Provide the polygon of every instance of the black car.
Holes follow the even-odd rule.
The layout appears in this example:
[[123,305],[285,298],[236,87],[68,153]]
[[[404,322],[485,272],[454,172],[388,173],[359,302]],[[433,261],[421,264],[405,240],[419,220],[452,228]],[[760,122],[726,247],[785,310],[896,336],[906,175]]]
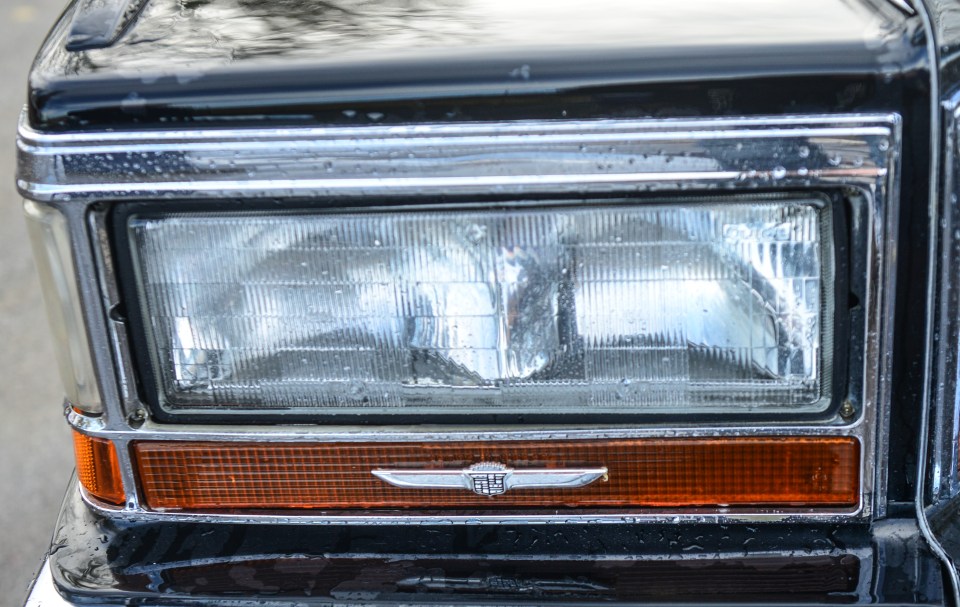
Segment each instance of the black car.
[[18,180],[54,333],[78,462],[50,551],[26,604],[234,605],[371,604],[823,603],[957,605],[960,396],[960,226],[956,120],[960,77],[960,5],[953,0],[679,0],[672,2],[537,0],[76,0],[57,23],[35,62],[20,127]]

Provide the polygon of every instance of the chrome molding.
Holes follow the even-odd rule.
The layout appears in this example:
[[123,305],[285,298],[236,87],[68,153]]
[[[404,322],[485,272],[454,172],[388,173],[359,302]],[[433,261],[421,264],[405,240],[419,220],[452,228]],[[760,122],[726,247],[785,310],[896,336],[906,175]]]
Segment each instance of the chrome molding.
[[[699,187],[728,189],[808,186],[813,182],[838,184],[868,180],[873,188],[879,170],[886,176],[885,147],[890,144],[890,118],[877,123],[858,117],[839,117],[813,123],[808,119],[543,121],[515,123],[312,129],[220,130],[78,134],[42,134],[21,123],[18,141],[19,163],[18,186],[25,197],[40,201],[65,202],[89,200],[274,197],[362,197],[379,194],[476,193],[566,193],[584,191],[672,191]],[[830,154],[824,158],[809,157],[818,152]]]
[[932,486],[923,503],[938,506],[960,495],[960,479],[957,474],[960,464],[959,440],[960,432],[960,279],[960,234],[956,233],[960,224],[960,207],[957,202],[960,195],[960,100],[955,100],[943,107],[945,145],[943,195],[939,215],[938,233],[939,247],[930,253],[936,297],[933,320],[936,324],[937,339],[931,348],[932,360],[927,362],[932,401],[929,467],[928,472]]
[[[890,327],[893,287],[901,120],[894,114],[872,115],[678,120],[542,121],[511,123],[315,129],[209,129],[189,131],[45,134],[20,123],[18,187],[26,197],[58,207],[66,214],[74,239],[78,279],[105,406],[105,415],[93,419],[67,407],[68,422],[84,432],[116,441],[129,498],[121,509],[84,497],[96,510],[137,520],[211,520],[326,523],[437,523],[616,522],[844,520],[884,516]],[[514,195],[661,192],[667,194],[688,191],[746,193],[757,190],[815,191],[835,187],[863,202],[851,220],[867,240],[861,267],[866,283],[863,369],[852,369],[854,414],[828,423],[779,423],[760,426],[734,421],[713,425],[497,426],[351,426],[273,425],[230,426],[165,424],[155,421],[138,398],[124,320],[110,312],[120,303],[101,205],[123,200],[302,199],[315,206],[348,205],[344,200],[383,194],[505,194]],[[716,511],[530,514],[520,512],[403,514],[315,513],[308,516],[148,512],[137,500],[128,445],[135,440],[413,441],[526,440],[760,435],[853,436],[861,442],[862,495],[857,508],[847,511],[765,509]]]
[[889,4],[894,6],[906,14],[912,16],[917,14],[916,10],[909,0],[887,0]]
[[[941,113],[940,69],[930,69],[929,73],[930,85],[930,113],[928,177],[928,262],[925,310],[924,352],[920,418],[918,437],[914,506],[918,526],[931,551],[942,563],[952,605],[960,603],[960,577],[953,557],[945,548],[931,525],[929,502],[939,502],[943,488],[941,481],[946,473],[943,468],[944,436],[946,418],[942,396],[946,386],[934,382],[945,381],[946,360],[944,342],[949,340],[948,334],[941,334],[938,345],[937,332],[947,327],[942,324],[949,308],[945,299],[950,297],[951,276],[937,275],[952,262],[940,263],[940,251],[948,251],[957,238],[952,232],[952,206],[957,202],[955,193],[949,200],[940,194],[950,192],[953,182],[951,165],[955,163],[954,134],[951,130],[943,131],[943,115],[950,116],[951,112]],[[930,6],[920,0],[918,6],[924,30],[927,54],[934,66],[941,66],[940,50]],[[949,164],[941,167],[941,153],[945,151]],[[953,117],[945,119],[949,128],[954,126]],[[955,420],[957,408],[955,403],[952,408]],[[936,438],[931,440],[931,427]],[[940,277],[945,278],[945,284],[940,283]],[[941,177],[945,182],[941,190]]]
[[677,523],[728,524],[780,523],[784,524],[845,523],[862,520],[868,513],[861,506],[846,510],[830,510],[802,508],[688,508],[667,510],[648,508],[640,508],[615,512],[587,509],[513,510],[505,508],[494,511],[439,510],[425,511],[368,510],[336,511],[311,511],[305,514],[279,511],[251,514],[240,512],[222,512],[194,513],[171,511],[151,511],[144,509],[118,508],[100,501],[79,488],[85,503],[97,514],[132,522],[204,522],[241,524],[368,525],[386,526],[467,524],[472,525],[580,525],[603,524],[673,524]]

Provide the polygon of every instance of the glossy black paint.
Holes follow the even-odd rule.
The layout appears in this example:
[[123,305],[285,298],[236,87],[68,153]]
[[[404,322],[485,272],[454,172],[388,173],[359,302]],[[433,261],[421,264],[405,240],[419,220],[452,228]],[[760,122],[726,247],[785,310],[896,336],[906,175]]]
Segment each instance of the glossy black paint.
[[150,0],[123,36],[109,48],[71,52],[66,50],[72,16],[69,12],[44,46],[30,80],[30,115],[33,126],[43,129],[85,129],[128,125],[161,126],[171,123],[242,124],[251,120],[306,124],[629,116],[682,116],[819,111],[853,111],[881,106],[875,102],[905,70],[924,65],[923,48],[915,43],[919,24],[885,2],[825,0],[797,3],[686,0],[668,3],[639,3],[628,0],[525,2],[502,0],[344,0],[337,2],[226,0]]
[[873,526],[715,525],[710,524],[509,526],[424,526],[408,527],[125,523],[91,513],[70,486],[50,554],[54,578],[68,598],[76,602],[124,602],[149,597],[169,602],[238,597],[248,601],[293,600],[299,602],[360,601],[366,604],[448,601],[475,604],[553,604],[734,601],[738,603],[796,602],[937,605],[943,600],[939,567],[910,522],[887,523]]
[[81,0],[74,11],[72,21],[65,46],[66,50],[71,52],[108,47],[118,40],[125,30],[135,19],[146,0]]

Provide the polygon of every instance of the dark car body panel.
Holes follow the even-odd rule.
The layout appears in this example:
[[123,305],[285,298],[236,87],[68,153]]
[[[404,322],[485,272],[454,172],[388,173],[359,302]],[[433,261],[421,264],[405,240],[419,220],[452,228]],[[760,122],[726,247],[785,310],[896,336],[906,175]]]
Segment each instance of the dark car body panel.
[[[753,113],[860,110],[904,72],[924,66],[924,48],[916,43],[918,23],[887,3],[852,3],[824,0],[817,5],[761,2],[744,5],[686,0],[665,5],[616,1],[551,4],[544,8],[515,3],[449,2],[328,3],[150,0],[115,45],[70,53],[67,49],[72,13],[54,31],[32,72],[30,91],[31,124],[42,130],[93,129],[101,126],[270,122],[312,124],[620,116],[738,115]],[[831,93],[808,94],[823,87]]]
[[254,599],[267,602],[393,604],[571,604],[668,602],[673,603],[831,603],[939,605],[944,599],[938,562],[924,546],[911,520],[894,520],[876,525],[743,525],[679,524],[674,525],[418,526],[386,529],[374,526],[230,525],[211,523],[142,523],[118,521],[90,512],[73,485],[64,504],[50,559],[51,573],[69,600],[113,603],[128,601],[179,602]]

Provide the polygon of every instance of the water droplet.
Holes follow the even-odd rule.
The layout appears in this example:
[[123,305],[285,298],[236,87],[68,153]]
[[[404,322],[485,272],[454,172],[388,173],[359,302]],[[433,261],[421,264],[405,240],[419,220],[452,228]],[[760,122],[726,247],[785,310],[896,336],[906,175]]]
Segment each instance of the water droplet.
[[366,385],[361,381],[355,381],[350,383],[348,390],[349,395],[353,398],[359,400],[363,399],[366,393]]
[[525,80],[525,81],[530,80],[531,74],[531,69],[529,65],[525,64],[511,70],[510,74],[509,74],[511,78],[517,78]]
[[473,223],[466,227],[465,232],[466,239],[473,244],[478,244],[486,237],[487,231],[487,227],[480,224]]

